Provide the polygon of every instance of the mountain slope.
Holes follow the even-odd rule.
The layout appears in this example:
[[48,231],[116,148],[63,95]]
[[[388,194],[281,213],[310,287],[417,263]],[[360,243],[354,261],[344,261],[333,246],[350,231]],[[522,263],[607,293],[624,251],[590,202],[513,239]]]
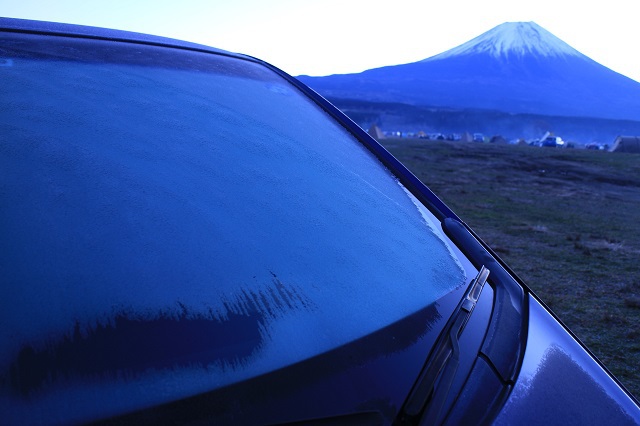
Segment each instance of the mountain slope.
[[373,69],[357,74],[334,75],[325,77],[299,76],[300,80],[327,97],[389,102],[399,102],[417,105],[441,107],[490,109],[516,113],[640,120],[640,84],[593,61],[533,22],[502,24],[466,43],[448,51],[415,63]]

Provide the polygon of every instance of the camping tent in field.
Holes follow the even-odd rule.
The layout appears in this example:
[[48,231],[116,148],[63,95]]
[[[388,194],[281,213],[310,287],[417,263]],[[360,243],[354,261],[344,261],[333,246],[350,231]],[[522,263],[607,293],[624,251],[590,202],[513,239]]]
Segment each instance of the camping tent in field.
[[464,132],[461,136],[461,141],[466,142],[473,142],[473,136],[472,134],[468,132]]
[[491,137],[490,142],[490,143],[499,144],[507,144],[508,142],[503,136],[499,135],[495,135]]
[[640,153],[640,136],[618,136],[614,142],[611,152],[619,152],[636,153]]
[[367,133],[374,138],[374,139],[379,140],[385,137],[384,134],[379,127],[375,124],[373,124],[369,129]]

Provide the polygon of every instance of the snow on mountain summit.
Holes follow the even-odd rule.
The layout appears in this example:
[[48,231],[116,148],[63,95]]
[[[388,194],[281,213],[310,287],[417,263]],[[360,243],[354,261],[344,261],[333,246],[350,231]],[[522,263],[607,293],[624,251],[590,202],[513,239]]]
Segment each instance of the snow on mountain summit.
[[548,57],[573,56],[582,57],[582,54],[548,31],[533,22],[506,22],[459,46],[437,55],[424,60],[427,61],[455,56],[471,54],[487,54],[498,58],[513,55],[520,56],[531,55]]

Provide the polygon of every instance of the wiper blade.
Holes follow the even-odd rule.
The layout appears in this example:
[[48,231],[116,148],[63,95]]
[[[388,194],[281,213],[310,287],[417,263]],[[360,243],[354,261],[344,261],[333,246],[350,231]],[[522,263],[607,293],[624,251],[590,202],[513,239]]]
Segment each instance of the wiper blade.
[[400,423],[413,422],[428,425],[437,424],[458,367],[460,354],[458,340],[466,325],[474,309],[489,275],[490,271],[482,265],[478,274],[470,284],[461,300],[447,322],[436,343],[415,386],[405,404],[400,417]]

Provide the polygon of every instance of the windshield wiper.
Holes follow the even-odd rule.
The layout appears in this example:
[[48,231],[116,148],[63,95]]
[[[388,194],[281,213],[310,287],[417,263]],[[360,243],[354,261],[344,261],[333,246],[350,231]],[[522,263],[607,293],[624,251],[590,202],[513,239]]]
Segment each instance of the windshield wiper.
[[399,424],[416,423],[428,425],[439,424],[440,414],[448,394],[458,367],[460,354],[458,340],[470,317],[479,298],[490,272],[486,267],[482,266],[479,272],[467,289],[463,297],[450,317],[440,335],[414,387],[401,412],[399,419]]

